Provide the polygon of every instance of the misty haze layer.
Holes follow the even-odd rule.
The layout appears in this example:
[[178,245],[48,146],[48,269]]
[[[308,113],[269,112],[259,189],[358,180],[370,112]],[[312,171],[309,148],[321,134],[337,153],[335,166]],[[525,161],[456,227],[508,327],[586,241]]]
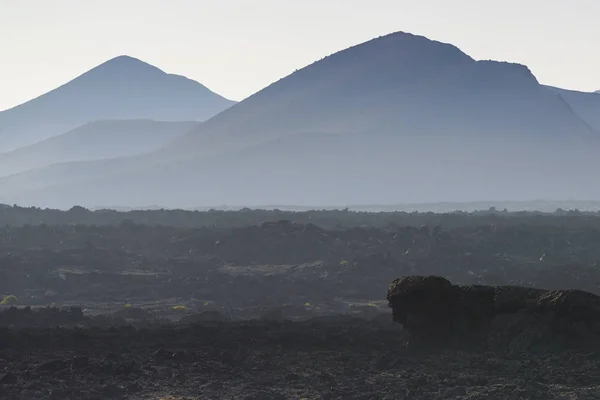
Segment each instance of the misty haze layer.
[[0,153],[0,176],[6,176],[49,165],[77,161],[97,160],[141,154],[161,148],[176,138],[182,136],[199,123],[194,121],[166,122],[147,120],[108,120],[88,123],[69,132],[5,153]]
[[600,191],[594,183],[600,178],[598,155],[600,135],[595,117],[596,94],[569,94],[539,84],[526,66],[492,61],[476,61],[455,47],[405,33],[396,33],[341,51],[292,74],[206,121],[160,150],[141,156],[51,166],[1,179],[0,202],[59,207],[108,205],[131,206],[160,205],[167,207],[284,204],[306,205],[383,204],[449,201],[557,199],[600,199]]

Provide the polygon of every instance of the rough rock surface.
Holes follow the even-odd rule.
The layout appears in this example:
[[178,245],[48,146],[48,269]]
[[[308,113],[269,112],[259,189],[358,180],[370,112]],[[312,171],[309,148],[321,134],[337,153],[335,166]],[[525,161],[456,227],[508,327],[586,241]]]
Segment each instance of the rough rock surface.
[[[392,223],[395,214],[307,213],[302,217],[319,224],[281,222],[244,226],[254,212],[220,213],[152,212],[126,215],[157,218],[163,224],[189,223],[194,218],[213,218],[215,222],[198,229],[137,225],[127,222],[111,226],[55,225],[60,212],[21,209],[24,223],[39,212],[50,225],[0,228],[0,296],[16,295],[15,307],[0,305],[0,399],[301,399],[600,399],[600,351],[594,351],[597,341],[597,298],[589,293],[570,290],[547,291],[523,286],[552,289],[571,288],[600,294],[600,246],[600,218],[593,216],[542,216],[499,213],[485,216],[405,214],[413,223]],[[395,284],[396,316],[408,329],[394,322],[381,292],[397,276],[408,276]],[[462,344],[468,347],[414,348],[418,338],[428,343]],[[354,218],[354,228],[334,217]],[[446,278],[417,277],[413,275],[434,275]],[[420,220],[433,225],[417,227]]]
[[592,400],[600,398],[600,352],[558,352],[550,354],[525,353],[507,357],[489,352],[464,352],[453,349],[421,352],[405,347],[405,331],[397,324],[342,317],[294,322],[251,321],[139,328],[116,326],[108,328],[0,328],[0,399],[38,400],[43,399],[77,400],[142,399],[154,400],[213,399],[305,399],[309,400],[336,399],[388,400],[405,399],[537,399],[541,400],[564,399]]
[[394,280],[387,293],[388,304],[392,308],[394,321],[401,323],[410,334],[412,343],[417,344],[486,348],[490,350],[511,353],[527,351],[547,351],[577,349],[600,349],[600,297],[582,290],[558,290],[548,291],[540,289],[514,286],[452,285],[448,280],[435,276],[407,276]]

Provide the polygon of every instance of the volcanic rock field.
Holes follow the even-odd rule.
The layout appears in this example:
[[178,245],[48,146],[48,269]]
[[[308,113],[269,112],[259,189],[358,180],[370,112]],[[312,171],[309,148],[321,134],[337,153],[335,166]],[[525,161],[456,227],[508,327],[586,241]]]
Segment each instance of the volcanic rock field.
[[181,211],[116,212],[73,209],[67,212],[7,207],[0,211],[0,354],[0,399],[600,399],[600,270],[600,215],[580,212],[530,213],[489,212],[440,214],[426,213],[358,213],[345,210],[292,212],[258,210],[189,212]]

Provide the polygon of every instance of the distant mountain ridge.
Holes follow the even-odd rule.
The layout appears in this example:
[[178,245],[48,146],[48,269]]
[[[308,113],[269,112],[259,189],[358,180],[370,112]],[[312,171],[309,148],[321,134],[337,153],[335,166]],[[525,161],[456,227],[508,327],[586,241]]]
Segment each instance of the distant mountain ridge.
[[578,115],[594,129],[600,133],[600,93],[596,92],[591,93],[571,90],[562,89],[550,86],[545,86],[556,93],[560,94],[569,104],[572,108],[574,112]]
[[494,200],[525,200],[536,199],[563,200],[600,198],[600,189],[590,183],[600,180],[600,135],[561,94],[541,85],[526,66],[497,61],[476,61],[454,46],[402,32],[398,32],[365,42],[322,59],[282,79],[201,124],[163,148],[146,155],[99,161],[61,164],[0,179],[0,202],[29,204],[43,201],[45,205],[68,208],[75,204],[92,207],[101,203],[128,207],[154,203],[167,207],[200,207],[205,205],[308,204],[384,204]]
[[185,134],[199,123],[194,121],[182,121],[170,122],[147,120],[104,120],[88,123],[66,133],[5,153],[0,153],[0,176],[6,176],[53,164],[128,156],[146,153],[161,148],[176,138]]
[[65,84],[47,93],[16,107],[0,112],[0,151],[6,151],[31,144],[66,132],[89,122],[108,119],[151,119],[165,121],[204,121],[236,103],[211,91],[200,83],[178,75],[168,74],[153,66],[137,59],[127,56],[118,56],[96,67]]

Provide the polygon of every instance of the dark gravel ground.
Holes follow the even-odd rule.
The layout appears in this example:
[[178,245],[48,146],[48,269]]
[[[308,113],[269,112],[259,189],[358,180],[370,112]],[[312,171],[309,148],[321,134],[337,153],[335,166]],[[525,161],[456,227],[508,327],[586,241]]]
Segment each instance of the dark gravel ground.
[[501,354],[416,350],[406,347],[406,337],[400,325],[383,321],[338,317],[323,317],[299,322],[268,322],[254,321],[138,328],[129,327],[97,328],[64,328],[22,329],[0,328],[0,399],[309,399],[600,399],[600,353],[558,353],[513,355],[509,358]]
[[[380,304],[392,279],[405,275],[438,274],[457,284],[517,285],[551,289],[574,288],[600,294],[599,250],[600,232],[596,219],[583,218],[572,227],[570,217],[531,217],[504,225],[494,214],[487,225],[450,224],[441,230],[438,226],[323,229],[313,224],[297,225],[285,221],[231,229],[215,228],[190,229],[122,224],[118,226],[51,226],[7,227],[0,231],[0,295],[14,295],[16,306],[82,306],[84,313],[48,311],[37,316],[0,317],[0,399],[286,399],[600,399],[600,354],[593,352],[488,352],[470,353],[406,347],[407,336],[399,325],[391,323],[390,309]],[[389,312],[385,318],[372,320],[330,315],[303,321],[266,322],[262,321],[214,322],[210,325],[151,324],[153,316],[171,317],[177,304],[186,307],[185,317],[206,310],[219,310],[238,318],[259,317],[264,311],[280,309],[286,318],[306,318],[324,314]],[[137,327],[120,327],[125,318],[137,313],[142,320]],[[88,322],[87,316],[112,312],[112,317]]]

